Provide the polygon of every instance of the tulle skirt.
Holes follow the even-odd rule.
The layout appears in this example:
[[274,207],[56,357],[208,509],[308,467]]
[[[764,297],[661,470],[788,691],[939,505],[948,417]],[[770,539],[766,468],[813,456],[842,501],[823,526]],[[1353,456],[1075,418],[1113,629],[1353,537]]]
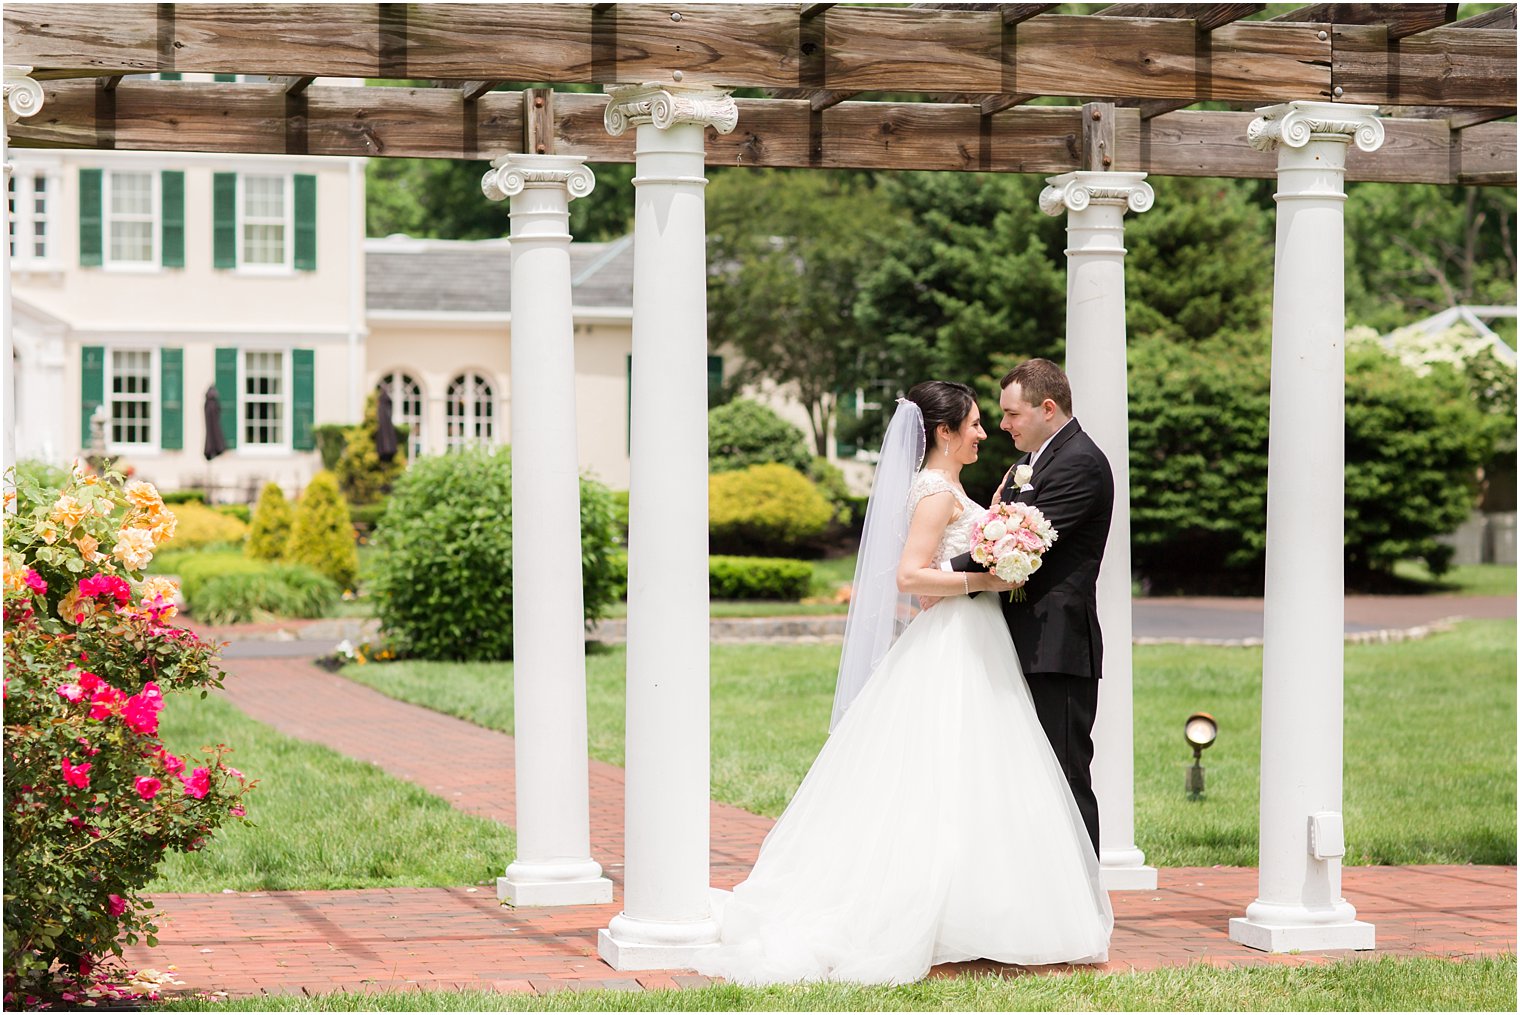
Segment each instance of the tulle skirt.
[[713,891],[722,940],[696,963],[699,972],[749,984],[821,980],[892,984],[918,980],[935,964],[984,958],[1011,964],[1105,962],[1114,919],[1090,841],[1052,749],[1042,731],[995,595],[948,598],[913,620],[829,738],[782,817],[768,834],[752,873],[732,892]]

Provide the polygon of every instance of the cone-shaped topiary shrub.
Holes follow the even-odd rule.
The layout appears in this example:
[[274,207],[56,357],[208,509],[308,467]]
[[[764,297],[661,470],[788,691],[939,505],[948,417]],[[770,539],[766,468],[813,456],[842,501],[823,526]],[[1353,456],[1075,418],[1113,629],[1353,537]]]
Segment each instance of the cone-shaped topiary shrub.
[[264,486],[253,517],[251,531],[245,547],[245,555],[257,559],[275,561],[283,558],[293,523],[293,512],[279,485],[270,481]]
[[357,580],[358,560],[350,514],[333,473],[324,470],[315,476],[300,499],[284,557],[286,561],[304,564],[333,579],[344,589],[354,589]]

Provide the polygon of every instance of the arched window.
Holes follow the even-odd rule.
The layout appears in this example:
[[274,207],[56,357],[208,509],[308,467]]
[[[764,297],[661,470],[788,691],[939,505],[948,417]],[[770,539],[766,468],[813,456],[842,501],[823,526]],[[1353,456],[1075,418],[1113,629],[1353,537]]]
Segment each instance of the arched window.
[[450,449],[467,447],[473,444],[494,442],[494,391],[489,381],[480,374],[470,373],[457,376],[449,384],[447,396],[447,444]]
[[408,453],[408,461],[415,460],[422,455],[425,447],[424,432],[425,402],[420,384],[410,375],[397,371],[383,375],[377,387],[389,393],[392,402],[393,424],[409,426]]

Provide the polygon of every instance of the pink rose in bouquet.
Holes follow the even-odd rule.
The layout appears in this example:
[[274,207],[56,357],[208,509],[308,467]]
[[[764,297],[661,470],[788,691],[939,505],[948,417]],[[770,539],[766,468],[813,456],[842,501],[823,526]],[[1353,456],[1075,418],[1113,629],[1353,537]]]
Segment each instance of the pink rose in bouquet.
[[[1024,583],[1041,565],[1043,555],[1055,541],[1058,534],[1041,512],[1032,505],[1017,503],[999,503],[990,508],[973,523],[971,538],[971,557],[1002,579],[1012,583]],[[1026,597],[1021,587],[1010,592],[1010,600],[1022,600]]]

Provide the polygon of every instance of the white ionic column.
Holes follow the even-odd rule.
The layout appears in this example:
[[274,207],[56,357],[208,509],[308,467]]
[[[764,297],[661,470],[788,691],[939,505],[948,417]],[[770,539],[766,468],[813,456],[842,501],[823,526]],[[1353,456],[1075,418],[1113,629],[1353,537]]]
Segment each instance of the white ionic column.
[[718,938],[709,900],[709,698],[707,356],[704,142],[708,125],[726,134],[737,124],[737,108],[728,93],[645,86],[612,88],[604,120],[612,135],[637,126],[635,199],[627,649],[627,692],[624,910],[599,935],[599,955],[616,969],[681,967]]
[[[16,388],[13,373],[13,317],[9,245],[0,246],[0,298],[4,305],[3,344],[3,362],[0,367],[4,377],[3,466],[8,467],[17,461],[16,426]],[[3,165],[4,179],[7,191],[13,170],[9,157],[9,127],[19,119],[32,116],[40,111],[44,98],[43,87],[29,76],[32,68],[28,66],[5,65],[3,69],[4,135],[0,142],[0,161]]]
[[1052,216],[1067,211],[1067,372],[1072,385],[1074,412],[1112,466],[1115,489],[1112,521],[1098,581],[1098,613],[1104,636],[1103,676],[1094,731],[1093,785],[1100,809],[1099,856],[1104,886],[1110,890],[1148,890],[1157,887],[1157,873],[1136,844],[1134,816],[1133,659],[1126,334],[1123,228],[1125,210],[1141,213],[1151,207],[1155,197],[1142,172],[1078,171],[1050,178],[1040,198],[1041,209]]
[[1374,107],[1304,101],[1263,108],[1247,135],[1254,148],[1278,151],[1277,227],[1273,309],[1266,538],[1258,899],[1230,923],[1230,939],[1266,951],[1373,948],[1376,932],[1341,895],[1342,819],[1344,595],[1344,165],[1349,141],[1368,153],[1380,147],[1384,135]]
[[590,854],[586,686],[569,224],[569,199],[591,193],[596,180],[581,158],[543,155],[511,155],[493,162],[481,184],[488,199],[510,198],[511,276],[511,387],[515,753],[517,856],[498,880],[498,898],[513,906],[575,905],[611,902],[612,886]]

